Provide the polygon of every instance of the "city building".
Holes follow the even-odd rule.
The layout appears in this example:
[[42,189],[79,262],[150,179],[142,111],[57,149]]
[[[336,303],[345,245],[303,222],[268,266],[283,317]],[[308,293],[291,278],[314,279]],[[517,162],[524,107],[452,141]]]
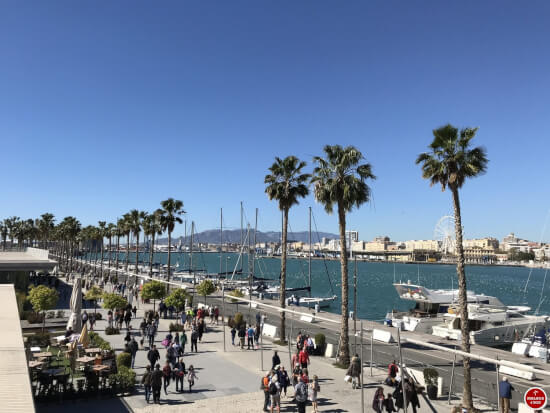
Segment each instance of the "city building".
[[499,242],[496,238],[488,237],[478,239],[468,239],[464,240],[463,245],[465,249],[473,248],[477,247],[479,248],[486,249],[499,250]]
[[405,250],[410,251],[420,250],[427,251],[439,251],[440,247],[440,242],[436,240],[410,240],[404,242]]

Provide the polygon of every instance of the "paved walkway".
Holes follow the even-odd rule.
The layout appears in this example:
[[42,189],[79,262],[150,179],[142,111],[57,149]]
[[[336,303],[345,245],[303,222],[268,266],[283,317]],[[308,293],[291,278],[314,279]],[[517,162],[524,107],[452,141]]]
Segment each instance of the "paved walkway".
[[[231,345],[229,331],[226,329],[226,351],[223,350],[223,331],[221,325],[212,327],[208,325],[209,329],[198,346],[199,353],[189,353],[188,343],[184,360],[187,368],[192,363],[197,371],[198,379],[191,394],[187,390],[183,393],[175,393],[175,384],[171,383],[167,395],[161,394],[161,405],[146,404],[141,384],[135,394],[124,399],[135,413],[156,412],[205,412],[226,413],[261,412],[263,405],[263,393],[259,390],[261,377],[266,370],[271,367],[271,359],[274,349],[278,351],[282,363],[286,368],[290,365],[287,347],[277,346],[264,338],[263,367],[261,357],[262,351],[242,350]],[[309,372],[311,378],[315,373],[320,379],[319,408],[320,412],[361,412],[361,391],[352,389],[350,385],[343,381],[345,371],[332,366],[332,360],[313,356]],[[372,411],[371,404],[374,392],[386,376],[385,370],[374,369],[372,378],[369,374],[369,369],[365,368],[364,404],[366,413]],[[421,396],[419,413],[438,412],[450,412],[451,408],[446,400],[429,401],[426,396]],[[125,332],[114,336],[105,336],[103,332],[107,321],[99,321],[96,325],[96,330],[118,350],[123,349]],[[165,351],[160,343],[167,333],[169,323],[175,320],[161,320],[156,342],[161,355],[161,361],[165,361]],[[135,368],[139,381],[147,363],[146,355],[148,347],[138,350]],[[132,321],[133,333],[139,335],[138,327],[145,307],[141,303],[137,318]],[[282,412],[297,411],[290,399],[282,397]],[[385,393],[391,392],[392,388],[386,387]],[[308,407],[306,412],[313,412],[312,408]],[[487,413],[491,410],[481,408]],[[138,343],[141,337],[136,337]]]

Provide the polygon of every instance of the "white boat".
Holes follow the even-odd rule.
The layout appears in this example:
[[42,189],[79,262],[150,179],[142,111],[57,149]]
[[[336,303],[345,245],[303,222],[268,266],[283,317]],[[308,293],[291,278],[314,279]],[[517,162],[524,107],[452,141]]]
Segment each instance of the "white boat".
[[550,362],[550,351],[549,347],[550,333],[544,328],[540,328],[535,334],[529,334],[519,342],[513,343],[512,350],[513,353],[531,357],[540,359],[546,362]]
[[289,301],[295,305],[303,306],[311,308],[315,307],[318,304],[320,308],[329,307],[332,302],[336,300],[337,296],[333,295],[332,297],[299,297],[299,302],[297,297],[291,296]]
[[[468,304],[468,322],[470,330],[470,335],[471,343],[492,347],[498,347],[512,344],[517,341],[517,337],[522,337],[528,332],[530,328],[536,328],[545,327],[548,322],[548,316],[538,316],[525,314],[531,309],[528,307],[522,307],[492,306],[484,304]],[[433,335],[455,340],[461,340],[461,321],[458,306],[452,306],[444,316],[444,320],[443,324],[433,326]]]
[[[432,334],[432,327],[444,323],[444,315],[448,313],[448,308],[457,302],[459,293],[457,289],[442,289],[432,290],[420,285],[411,284],[410,281],[407,283],[397,283],[393,284],[397,292],[401,299],[415,302],[415,307],[408,311],[392,311],[386,315],[386,320],[390,321],[392,325],[407,331],[414,331],[428,334]],[[495,297],[489,296],[468,291],[467,294],[467,299],[469,303],[475,303],[499,306],[504,305]]]

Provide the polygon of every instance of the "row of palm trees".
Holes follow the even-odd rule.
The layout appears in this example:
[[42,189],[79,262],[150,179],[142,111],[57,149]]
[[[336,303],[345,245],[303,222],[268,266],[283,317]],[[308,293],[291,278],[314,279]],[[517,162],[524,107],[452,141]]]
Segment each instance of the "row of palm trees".
[[[335,208],[338,215],[340,242],[341,280],[341,320],[340,343],[338,358],[340,363],[347,366],[350,360],[348,316],[349,312],[348,255],[345,239],[346,227],[346,216],[354,207],[358,208],[371,200],[371,191],[366,181],[376,179],[371,166],[358,149],[352,146],[328,145],[324,147],[324,157],[313,157],[314,168],[311,174],[302,172],[307,163],[291,155],[283,159],[276,157],[264,180],[266,187],[265,191],[269,199],[277,201],[279,209],[283,212],[280,306],[285,307],[288,214],[291,207],[309,194],[308,184],[312,184],[315,199],[322,205],[328,214],[332,214]],[[455,219],[455,228],[457,244],[457,273],[459,289],[459,301],[461,320],[468,320],[466,277],[464,267],[464,258],[459,190],[468,178],[476,177],[486,171],[488,161],[485,150],[480,147],[471,148],[470,144],[476,133],[478,128],[465,128],[460,130],[452,125],[448,124],[433,131],[433,139],[426,152],[419,155],[416,160],[416,164],[421,164],[423,178],[428,179],[431,185],[440,184],[443,192],[447,188],[451,190]],[[464,371],[463,406],[470,410],[473,406],[471,387],[470,358],[464,358],[463,363]],[[467,322],[461,322],[462,349],[465,353],[470,351],[469,326]],[[280,321],[281,339],[285,339],[285,314],[283,310]]]
[[[336,209],[339,224],[341,272],[341,320],[339,362],[344,365],[349,365],[350,358],[348,316],[349,312],[348,255],[345,239],[347,213],[371,200],[371,191],[366,181],[376,179],[371,166],[358,149],[352,146],[328,145],[324,147],[324,156],[313,158],[314,168],[311,174],[302,172],[307,163],[291,155],[283,159],[276,157],[264,180],[268,199],[278,201],[278,207],[283,212],[280,306],[285,308],[288,215],[290,208],[309,194],[309,185],[313,186],[314,199],[322,205],[327,213],[332,214]],[[133,209],[114,223],[99,221],[97,226],[82,227],[75,217],[66,217],[56,226],[53,214],[44,214],[38,220],[21,220],[17,217],[8,218],[0,223],[0,232],[5,250],[7,237],[18,240],[18,245],[32,245],[36,240],[47,248],[52,247],[65,265],[72,268],[76,248],[80,245],[89,251],[100,252],[101,266],[103,262],[103,243],[106,238],[112,252],[112,241],[116,238],[116,251],[119,251],[121,237],[126,239],[125,270],[129,265],[130,235],[134,235],[137,247],[141,233],[151,239],[149,269],[152,274],[152,261],[155,238],[167,230],[169,246],[176,223],[182,223],[181,215],[185,213],[182,201],[171,198],[161,202],[161,208],[149,213]],[[468,320],[466,293],[466,286],[459,191],[467,179],[480,175],[486,170],[487,160],[484,148],[471,148],[470,144],[478,128],[466,128],[459,130],[449,124],[433,131],[433,139],[428,151],[418,156],[416,163],[421,165],[423,178],[428,179],[431,185],[440,184],[443,191],[447,188],[451,191],[455,216],[455,228],[457,244],[457,271],[459,290],[459,302],[462,320]],[[464,380],[463,407],[472,408],[470,359],[464,358]],[[461,325],[462,335],[462,351],[470,352],[469,325],[464,321]],[[281,340],[285,339],[285,312],[281,311],[280,325]],[[167,261],[169,282],[171,255],[169,247]],[[138,249],[136,247],[135,272],[138,266]],[[117,269],[119,264],[119,253],[115,256]]]

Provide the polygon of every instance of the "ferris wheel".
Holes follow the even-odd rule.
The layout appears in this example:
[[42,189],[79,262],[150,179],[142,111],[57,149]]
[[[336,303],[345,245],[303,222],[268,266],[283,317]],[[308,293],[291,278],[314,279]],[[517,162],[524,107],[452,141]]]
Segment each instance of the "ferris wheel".
[[455,220],[453,215],[447,215],[440,218],[437,223],[434,230],[434,236],[435,240],[439,241],[441,248],[443,255],[454,254],[456,245],[455,230]]

